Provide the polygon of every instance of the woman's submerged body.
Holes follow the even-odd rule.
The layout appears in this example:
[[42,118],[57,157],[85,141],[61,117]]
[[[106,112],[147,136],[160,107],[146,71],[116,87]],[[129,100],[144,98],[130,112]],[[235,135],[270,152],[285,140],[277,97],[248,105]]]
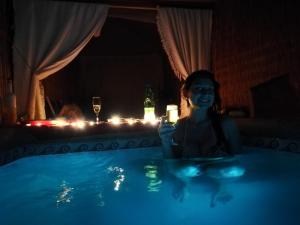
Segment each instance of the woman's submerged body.
[[[219,164],[218,160],[214,163],[206,163],[210,160],[219,159],[221,157],[230,158],[236,153],[241,152],[241,147],[239,133],[234,121],[230,118],[221,116],[216,110],[220,103],[220,100],[218,91],[219,85],[213,78],[213,74],[207,71],[196,71],[189,76],[186,80],[182,90],[183,94],[186,98],[190,107],[190,115],[177,121],[176,127],[170,124],[162,121],[159,128],[159,134],[162,142],[164,157],[168,159],[180,158],[185,160],[173,161],[176,163],[168,163],[171,172],[178,180],[180,185],[175,188],[175,192],[180,193],[173,195],[177,198],[183,200],[185,194],[186,186],[190,179],[203,173],[213,179],[219,179],[225,177],[235,177],[244,173],[242,168],[239,169],[231,161]],[[231,168],[240,171],[237,173],[232,173]]]
[[[187,117],[178,121],[176,128],[172,136],[173,141],[172,152],[171,154],[176,157],[188,158],[209,157],[219,157],[233,155],[239,148],[239,143],[235,141],[230,141],[230,136],[236,136],[239,134],[235,134],[229,126],[233,126],[231,121],[227,118],[222,120],[219,128],[215,125],[213,121],[209,119],[201,122],[194,122],[191,118]],[[224,132],[230,129],[230,133]]]

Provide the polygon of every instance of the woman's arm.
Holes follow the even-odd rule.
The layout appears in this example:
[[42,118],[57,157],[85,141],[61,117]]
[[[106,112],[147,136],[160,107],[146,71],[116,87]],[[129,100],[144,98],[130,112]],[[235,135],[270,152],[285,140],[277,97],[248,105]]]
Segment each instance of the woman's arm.
[[224,132],[225,137],[228,142],[229,146],[230,149],[229,149],[232,154],[240,153],[242,151],[242,147],[240,137],[239,131],[234,120],[228,117],[227,117],[223,119],[221,124]]
[[159,126],[158,131],[161,141],[163,148],[163,154],[165,158],[171,158],[173,154],[172,153],[172,149],[173,141],[172,136],[175,130],[175,127],[167,123],[162,121]]

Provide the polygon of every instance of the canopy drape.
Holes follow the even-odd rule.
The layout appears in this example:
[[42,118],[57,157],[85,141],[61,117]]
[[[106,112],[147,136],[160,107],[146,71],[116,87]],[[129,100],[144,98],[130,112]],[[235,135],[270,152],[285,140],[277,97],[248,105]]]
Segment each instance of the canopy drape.
[[[158,8],[157,23],[158,30],[165,50],[168,56],[171,65],[177,77],[181,80],[187,79],[188,74],[196,70],[203,69],[211,70],[211,41],[212,19],[212,10],[206,9],[190,9],[168,8]],[[188,108],[185,99],[181,95],[181,117],[188,115]]]
[[17,101],[17,107],[18,115],[26,114],[29,119],[45,119],[45,106],[43,95],[42,80],[61,69],[71,62],[79,53],[90,40],[94,36],[98,36],[107,17],[108,10],[108,6],[99,4],[67,2],[28,0],[14,0],[15,16],[15,31],[13,55],[14,65],[14,84]]

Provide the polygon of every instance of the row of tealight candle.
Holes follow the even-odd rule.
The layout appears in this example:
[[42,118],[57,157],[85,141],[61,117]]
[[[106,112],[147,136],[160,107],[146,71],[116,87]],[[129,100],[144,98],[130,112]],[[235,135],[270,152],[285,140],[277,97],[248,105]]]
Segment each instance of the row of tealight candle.
[[[40,127],[44,126],[51,127],[64,127],[69,126],[75,128],[83,129],[87,126],[92,126],[100,124],[99,122],[80,120],[74,120],[70,121],[63,118],[57,118],[59,119],[49,120],[40,120],[30,121],[30,122],[26,124],[26,126],[31,127],[31,126]],[[156,126],[161,119],[160,117],[156,117],[149,119],[123,118],[119,116],[115,115],[106,121],[110,124],[115,125],[127,124],[132,125],[133,125],[137,123],[148,124]],[[177,105],[168,105],[167,108],[166,112],[167,120],[170,122],[175,123],[178,119],[178,109]]]

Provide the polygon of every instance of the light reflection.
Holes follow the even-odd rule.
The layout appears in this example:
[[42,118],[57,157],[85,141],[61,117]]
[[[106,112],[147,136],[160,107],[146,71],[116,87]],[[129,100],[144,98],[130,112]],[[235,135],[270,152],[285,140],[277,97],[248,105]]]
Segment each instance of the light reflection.
[[223,177],[228,178],[240,177],[244,175],[245,171],[245,168],[240,167],[236,166],[232,166],[232,167],[225,168],[221,170],[221,173]]
[[222,168],[216,167],[212,167],[207,169],[206,172],[207,176],[218,179],[229,178],[238,178],[244,175],[246,171],[246,169],[240,166],[229,166]]
[[110,166],[109,168],[108,166],[108,171],[111,173],[116,173],[116,178],[113,183],[114,183],[114,191],[119,191],[122,183],[125,181],[125,177],[124,173],[123,175],[124,169],[120,167],[114,167]]
[[162,183],[162,179],[161,181],[158,175],[158,167],[159,166],[151,164],[153,165],[148,165],[144,166],[145,171],[145,175],[148,179],[149,177],[149,183],[147,187],[148,192],[158,192],[160,191],[160,187]]
[[56,201],[58,207],[60,204],[70,203],[72,198],[73,198],[72,193],[73,188],[67,185],[66,181],[63,181],[61,185],[60,186],[61,190],[62,188],[61,193],[60,191],[57,197],[57,200]]
[[105,205],[104,198],[104,197],[101,192],[97,195],[98,202],[97,200],[97,206],[103,207]]
[[124,183],[125,177],[125,176],[121,174],[122,175],[118,175],[116,180],[114,182],[115,185],[114,188],[115,191],[119,191],[120,190],[120,186],[123,181]]

